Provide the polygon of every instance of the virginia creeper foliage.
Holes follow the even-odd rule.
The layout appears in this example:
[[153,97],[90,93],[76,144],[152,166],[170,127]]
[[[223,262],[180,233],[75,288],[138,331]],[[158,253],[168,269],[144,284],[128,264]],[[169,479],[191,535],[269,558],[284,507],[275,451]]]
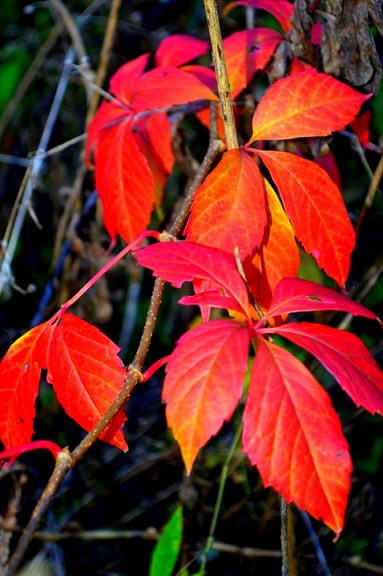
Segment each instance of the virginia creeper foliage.
[[[335,328],[290,318],[291,314],[331,309],[378,320],[372,312],[337,291],[298,277],[301,249],[309,253],[341,290],[346,284],[356,236],[340,191],[330,173],[302,154],[297,143],[296,154],[273,149],[273,142],[328,136],[352,123],[368,97],[331,77],[293,61],[290,71],[301,70],[271,84],[257,105],[251,121],[248,143],[225,152],[195,194],[182,240],[161,242],[133,250],[138,263],[177,288],[191,281],[195,294],[181,298],[181,304],[199,306],[204,322],[181,337],[167,363],[163,392],[168,422],[181,449],[188,473],[199,451],[232,415],[244,393],[244,377],[252,360],[243,416],[243,448],[252,464],[257,466],[264,482],[326,524],[339,536],[343,527],[352,467],[349,451],[339,419],[325,390],[297,357],[274,341],[282,338],[302,348],[322,363],[357,406],[383,414],[383,374],[364,344],[356,336]],[[155,204],[160,207],[175,160],[171,144],[172,122],[169,110],[177,106],[202,116],[209,102],[218,102],[212,65],[192,62],[208,53],[208,42],[177,34],[162,41],[150,67],[148,53],[122,66],[110,81],[111,100],[103,102],[88,130],[87,162],[95,171],[95,182],[101,201],[105,226],[113,243],[118,235],[128,244],[148,227]],[[64,311],[14,342],[0,365],[1,379],[0,437],[7,449],[29,442],[33,434],[34,406],[41,370],[47,370],[47,376],[66,412],[88,431],[96,424],[120,390],[128,373],[119,358],[118,348],[94,327]],[[224,51],[234,100],[268,62],[285,36],[275,30],[260,28],[236,33],[224,39]],[[293,5],[286,1],[240,0],[227,5],[226,12],[237,6],[252,6],[272,13],[285,33],[289,31]],[[121,412],[101,438],[123,450],[127,448],[121,429],[125,418]],[[209,321],[210,309],[221,309],[221,319]]]

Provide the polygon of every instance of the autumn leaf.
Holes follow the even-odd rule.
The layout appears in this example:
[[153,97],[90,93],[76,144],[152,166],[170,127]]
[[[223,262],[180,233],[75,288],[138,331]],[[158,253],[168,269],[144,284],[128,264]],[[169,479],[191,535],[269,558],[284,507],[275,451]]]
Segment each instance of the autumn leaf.
[[191,213],[185,229],[185,233],[189,242],[217,248],[232,254],[237,247],[241,259],[250,254],[259,246],[262,240],[266,224],[265,198],[264,181],[254,160],[242,149],[234,149],[224,153],[219,163],[196,191],[191,209]]
[[[164,117],[164,110],[175,105],[204,100],[218,100],[217,96],[205,85],[193,75],[173,67],[160,67],[144,72],[148,62],[148,55],[143,55],[121,67],[111,79],[110,89],[117,99],[113,102],[104,102],[95,116],[88,129],[88,141],[86,151],[86,161],[89,167],[95,164],[95,181],[102,205],[104,224],[114,244],[117,233],[128,243],[145,230],[149,223],[155,200],[160,203],[168,174],[173,166],[173,160],[170,142],[171,127],[168,119]],[[159,121],[145,118],[146,112],[161,109]]]
[[280,24],[285,32],[288,32],[291,28],[291,17],[294,11],[294,4],[284,0],[236,0],[229,3],[225,7],[223,13],[225,15],[236,6],[245,6],[266,11],[273,15]]
[[[130,103],[135,91],[136,83],[143,73],[148,64],[149,58],[149,54],[144,54],[126,63],[118,69],[116,73],[111,77],[109,89],[112,94],[116,96],[125,106],[130,107]],[[98,113],[96,115],[97,118]]]
[[135,86],[135,90],[130,101],[130,107],[135,113],[142,112],[146,110],[169,108],[173,106],[201,100],[214,101],[220,100],[211,90],[197,79],[194,75],[179,69],[171,67],[160,67],[151,70],[143,74],[137,81]]
[[[161,206],[167,179],[173,168],[175,159],[172,147],[171,136],[172,126],[167,114],[163,113],[159,113],[141,117],[135,122],[134,131],[134,137],[140,151],[146,159],[153,176],[154,186],[154,198],[156,206]],[[161,139],[158,138],[158,134],[161,134]]]
[[95,185],[102,203],[103,219],[106,228],[113,242],[115,242],[117,233],[128,243],[145,230],[149,222],[154,202],[154,180],[152,172],[145,157],[139,149],[130,124],[126,122],[117,125],[103,136],[98,145],[96,159]]
[[89,169],[93,169],[95,166],[95,156],[97,152],[97,147],[100,141],[114,126],[127,119],[127,110],[124,109],[110,102],[103,102],[98,110],[96,115],[88,128],[85,152],[85,161]]
[[359,115],[350,123],[350,127],[355,134],[358,138],[361,145],[367,147],[370,141],[371,119],[372,115],[371,110],[367,110]]
[[[104,414],[120,392],[128,373],[117,354],[120,349],[95,327],[71,314],[63,314],[54,326],[51,335],[47,379],[53,386],[60,403],[69,416],[87,431],[91,430]],[[124,450],[128,449],[121,430],[125,417],[122,410],[116,417],[100,438]]]
[[383,415],[383,373],[362,341],[354,335],[345,331],[323,325],[305,322],[299,323],[292,322],[269,331],[281,335],[303,348],[316,357],[333,376],[352,399],[358,407],[362,406],[371,413],[377,412]]
[[168,281],[175,287],[180,287],[185,282],[197,279],[211,281],[215,287],[219,286],[229,296],[235,300],[246,314],[249,304],[246,286],[238,271],[234,256],[215,249],[187,242],[161,242],[133,251],[139,265],[147,267],[154,271],[154,275]]
[[295,240],[294,231],[286,215],[276,194],[270,184],[265,179],[265,188],[267,196],[267,213],[268,223],[262,243],[259,248],[255,251],[254,256],[246,259],[243,264],[248,283],[255,300],[265,314],[268,309],[276,286],[285,277],[293,277],[297,275],[300,263],[299,250]]
[[13,448],[27,443],[31,440],[33,433],[33,422],[35,415],[35,402],[38,392],[41,370],[35,358],[35,346],[48,324],[44,323],[37,326],[29,331],[11,345],[0,364],[0,380],[1,384],[0,397],[0,438],[6,448]]
[[209,48],[209,42],[184,34],[172,34],[162,40],[156,52],[155,57],[156,66],[171,66],[178,67],[191,61],[201,56],[207,52]]
[[167,364],[163,392],[163,398],[166,403],[167,422],[180,446],[187,473],[190,473],[193,463],[198,452],[214,434],[218,432],[225,420],[229,420],[241,397],[247,365],[249,338],[248,329],[230,320],[219,320],[203,324],[183,335],[180,339]]
[[311,253],[320,267],[343,288],[348,276],[351,254],[355,244],[355,234],[341,195],[339,189],[327,173],[313,162],[286,152],[264,151],[256,151],[268,169],[272,178],[275,183],[282,198],[285,210],[293,226],[297,238],[303,246],[307,253]]
[[339,535],[343,527],[348,494],[350,489],[350,475],[352,466],[347,443],[342,433],[340,421],[331,404],[329,396],[300,361],[287,351],[272,343],[259,339],[257,352],[252,369],[250,385],[244,415],[243,448],[250,460],[259,470],[265,486],[271,486],[283,495],[288,503],[292,501],[315,518],[322,521]]
[[241,91],[249,85],[254,75],[257,70],[263,70],[271,58],[277,46],[283,39],[279,32],[268,28],[254,28],[233,33],[222,41],[226,60],[227,71],[231,89],[231,95],[234,100]]
[[368,99],[371,95],[363,95],[348,86],[326,74],[319,73],[314,69],[310,69],[279,80],[270,86],[258,105],[253,118],[253,133],[249,142],[256,140],[280,140],[305,137],[320,136],[327,136],[336,131],[342,129],[354,119],[364,101]]
[[278,315],[289,314],[295,312],[304,312],[320,310],[336,310],[346,312],[355,315],[360,315],[367,318],[377,320],[377,316],[365,307],[349,298],[330,289],[313,282],[299,278],[284,278],[279,283],[276,288],[268,311],[263,320]]

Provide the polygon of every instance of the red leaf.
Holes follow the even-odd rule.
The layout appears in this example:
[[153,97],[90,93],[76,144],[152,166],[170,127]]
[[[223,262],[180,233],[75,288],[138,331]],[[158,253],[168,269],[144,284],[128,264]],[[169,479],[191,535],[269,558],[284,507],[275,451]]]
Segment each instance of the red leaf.
[[273,15],[280,24],[285,32],[289,31],[291,28],[291,17],[294,11],[294,5],[286,0],[236,0],[227,4],[223,12],[226,15],[230,10],[236,6],[247,6],[266,11]]
[[213,435],[217,433],[225,421],[230,418],[241,396],[247,364],[249,337],[248,329],[231,320],[217,320],[199,326],[183,335],[180,339],[167,364],[163,393],[163,399],[167,403],[166,410],[168,424],[173,430],[174,436],[180,445],[187,472],[190,473],[193,463],[198,452]]
[[191,214],[185,229],[187,241],[217,248],[228,253],[233,253],[235,248],[238,248],[241,259],[250,254],[259,246],[262,240],[266,224],[265,198],[264,181],[254,160],[242,149],[234,149],[224,153],[219,163],[196,191],[191,210]]
[[178,288],[185,282],[197,279],[212,281],[215,286],[220,286],[224,290],[226,295],[235,299],[246,314],[249,303],[246,286],[238,272],[234,256],[211,248],[187,242],[163,242],[145,247],[134,251],[138,264],[152,269],[155,276],[162,278]]
[[354,119],[350,124],[350,127],[357,136],[361,145],[366,146],[369,144],[370,140],[371,114],[371,110],[367,110],[359,116]]
[[247,280],[254,298],[264,313],[269,309],[272,296],[277,285],[283,277],[293,277],[297,275],[300,262],[298,247],[295,240],[294,232],[277,196],[270,184],[265,179],[265,187],[267,194],[267,210],[268,224],[262,244],[251,260],[249,259],[243,263]]
[[223,46],[226,59],[227,70],[230,83],[232,99],[235,99],[242,90],[248,86],[257,70],[263,70],[271,58],[276,48],[283,38],[280,33],[269,28],[255,28],[236,32],[227,37],[223,41]]
[[[167,181],[168,176],[172,171],[174,163],[174,156],[171,141],[171,124],[166,113],[159,113],[141,117],[134,123],[134,137],[141,153],[145,156],[153,176],[154,184],[154,195],[156,206],[161,206],[164,191]],[[161,138],[157,137],[160,133]]]
[[89,126],[87,132],[87,137],[85,153],[85,160],[88,167],[93,169],[94,165],[94,157],[97,151],[98,144],[103,135],[110,129],[118,123],[128,118],[131,114],[130,112],[119,107],[115,104],[110,102],[103,102],[97,112]]
[[197,293],[198,294],[182,297],[179,301],[179,303],[185,305],[194,305],[202,307],[206,307],[209,309],[214,307],[217,308],[222,308],[227,310],[239,312],[239,313],[243,314],[242,308],[238,304],[232,297],[222,296],[218,290],[213,289]]
[[306,510],[315,518],[321,520],[339,535],[343,527],[344,517],[350,485],[351,461],[346,440],[343,436],[340,423],[327,394],[306,368],[292,355],[282,348],[261,339],[252,370],[250,386],[244,416],[243,448],[247,452],[252,463],[257,466],[266,486],[272,486],[283,495],[287,502],[294,501],[301,509]]
[[265,152],[256,151],[265,164],[281,195],[286,212],[293,225],[296,236],[307,252],[312,254],[319,266],[341,286],[343,287],[347,279],[350,263],[350,257],[355,244],[355,234],[339,190],[336,185],[327,173],[313,162],[289,153],[269,151]]
[[217,90],[217,83],[216,78],[215,71],[210,68],[201,65],[195,64],[191,64],[181,67],[184,71],[192,74],[198,78],[201,82],[207,86],[213,91]]
[[321,310],[337,310],[349,313],[355,315],[360,315],[372,319],[378,319],[376,315],[363,306],[340,294],[330,289],[310,281],[298,278],[285,278],[280,281],[275,290],[273,298],[269,310],[264,319],[278,315],[289,314],[295,312],[301,312]]
[[47,322],[35,327],[13,343],[0,363],[0,438],[6,448],[13,448],[27,443],[31,440],[33,432],[33,422],[35,414],[35,402],[38,392],[41,370],[34,357],[36,344],[40,336],[47,327]]
[[149,223],[154,201],[154,179],[145,157],[139,149],[132,131],[130,122],[126,121],[109,129],[98,144],[96,159],[95,184],[101,200],[105,226],[114,242],[118,232],[128,244],[144,231]]
[[209,48],[209,44],[207,41],[198,39],[188,35],[180,34],[172,34],[161,41],[161,42],[156,52],[155,59],[157,66],[172,66],[177,67],[182,65],[201,56],[207,52]]
[[371,413],[378,412],[383,415],[383,374],[379,367],[362,341],[354,335],[345,331],[322,325],[302,322],[303,323],[289,323],[269,331],[280,334],[305,349],[318,359],[333,376],[352,399],[357,406],[362,406]]
[[[55,326],[51,338],[48,371],[48,378],[54,388],[60,403],[69,416],[87,431],[91,430],[104,414],[120,392],[127,375],[126,369],[117,354],[120,349],[95,327],[70,314],[63,314]],[[124,450],[128,449],[121,430],[125,417],[123,411],[120,412],[100,438]]]
[[322,156],[315,157],[315,162],[324,170],[325,170],[340,190],[342,188],[341,175],[333,153],[330,151]]
[[277,140],[316,136],[328,136],[333,132],[342,129],[354,119],[364,101],[368,99],[371,95],[363,95],[328,75],[319,73],[314,69],[309,69],[277,81],[269,88],[257,107],[253,119],[253,132],[250,142],[257,140],[273,139]]
[[133,60],[128,62],[119,68],[117,72],[113,75],[110,81],[110,92],[115,95],[118,99],[126,105],[130,107],[130,102],[135,91],[136,83],[143,73],[148,63],[149,58],[149,54],[144,54]]
[[183,104],[200,100],[209,100],[218,101],[219,99],[213,92],[193,75],[173,67],[160,67],[151,70],[143,74],[135,83],[135,88],[130,101],[130,107],[136,113],[148,110],[167,108],[177,105]]

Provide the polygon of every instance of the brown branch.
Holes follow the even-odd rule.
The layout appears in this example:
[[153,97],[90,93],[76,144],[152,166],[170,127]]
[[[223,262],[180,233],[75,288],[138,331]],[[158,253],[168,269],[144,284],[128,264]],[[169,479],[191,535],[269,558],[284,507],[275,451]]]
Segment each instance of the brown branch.
[[[161,279],[156,279],[141,340],[134,358],[129,368],[126,381],[121,391],[112,404],[100,420],[71,453],[64,451],[57,458],[55,467],[46,487],[36,506],[28,524],[23,532],[7,567],[10,573],[14,572],[19,565],[35,532],[40,524],[50,504],[63,480],[69,471],[85,454],[95,442],[128,400],[141,377],[141,369],[144,363],[152,338],[162,297],[164,283]],[[196,189],[209,172],[212,163],[219,152],[220,144],[217,140],[212,140],[203,161],[183,203],[189,207]],[[181,231],[188,213],[181,205],[180,213],[183,217],[177,217],[169,232],[172,236]]]
[[213,59],[216,73],[218,89],[222,110],[222,114],[226,140],[228,150],[238,148],[238,140],[236,131],[230,87],[223,48],[222,39],[217,9],[216,0],[204,0],[207,21],[211,42]]
[[[85,148],[83,145],[80,155],[81,163],[77,171],[76,177],[59,223],[58,230],[55,238],[51,268],[52,270],[57,262],[65,234],[76,203],[80,195],[85,177],[87,173],[87,168],[84,163],[84,152]],[[118,16],[121,0],[113,0],[110,10],[105,34],[95,78],[94,83],[95,86],[101,88],[103,84],[107,71],[110,58],[112,44],[118,20]],[[98,105],[100,96],[96,89],[92,95],[89,105],[85,123],[87,128],[94,115]]]
[[357,225],[356,230],[356,234],[359,235],[361,229],[367,217],[373,203],[376,193],[378,190],[380,181],[383,175],[383,155],[382,155],[376,168],[369,186],[368,192],[366,197],[364,203]]

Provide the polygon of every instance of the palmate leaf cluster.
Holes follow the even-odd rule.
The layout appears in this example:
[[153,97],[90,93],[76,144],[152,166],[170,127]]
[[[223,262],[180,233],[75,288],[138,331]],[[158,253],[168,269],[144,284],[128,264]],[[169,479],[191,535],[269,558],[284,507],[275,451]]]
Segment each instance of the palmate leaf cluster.
[[[183,297],[180,303],[200,310],[202,323],[180,337],[167,363],[162,399],[166,405],[167,422],[179,444],[188,474],[198,454],[232,417],[242,397],[244,380],[250,360],[252,364],[245,401],[242,447],[260,473],[263,484],[272,487],[340,535],[343,529],[351,485],[352,463],[340,420],[323,386],[297,358],[296,345],[318,360],[356,404],[373,413],[383,414],[383,373],[360,338],[319,321],[325,311],[340,311],[376,322],[378,315],[340,293],[349,281],[356,238],[331,152],[332,165],[316,161],[303,143],[325,138],[350,126],[363,138],[356,116],[372,97],[293,59],[285,78],[272,82],[255,106],[242,147],[226,150],[219,109],[219,133],[224,148],[216,165],[196,192],[181,241],[168,241],[132,251],[139,265],[152,269],[154,274],[178,288],[190,281],[194,293]],[[207,60],[209,44],[190,35],[169,35],[152,55],[142,54],[123,65],[110,79],[109,88],[112,99],[102,103],[88,131],[86,162],[93,171],[102,209],[102,222],[115,249],[117,242],[131,243],[152,223],[154,210],[160,213],[166,199],[168,183],[177,165],[173,146],[175,113],[191,114],[207,129],[209,101],[218,103],[213,67]],[[119,348],[95,327],[64,310],[40,324],[15,341],[1,363],[3,411],[1,437],[6,449],[30,442],[34,432],[35,400],[39,391],[40,374],[43,369],[66,413],[88,432],[93,428],[121,389],[128,373],[119,356]],[[274,54],[289,32],[291,4],[275,14],[269,2],[258,7],[272,13],[282,31],[261,27],[228,35],[224,42],[233,94],[238,101],[260,74],[264,78]],[[122,411],[101,438],[122,450],[128,448],[121,429],[126,420]],[[309,255],[319,284],[299,279],[309,274],[302,264]],[[226,10],[254,5],[258,2],[236,2]],[[323,279],[332,290],[320,285]]]

